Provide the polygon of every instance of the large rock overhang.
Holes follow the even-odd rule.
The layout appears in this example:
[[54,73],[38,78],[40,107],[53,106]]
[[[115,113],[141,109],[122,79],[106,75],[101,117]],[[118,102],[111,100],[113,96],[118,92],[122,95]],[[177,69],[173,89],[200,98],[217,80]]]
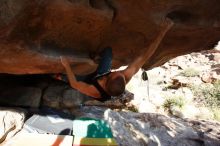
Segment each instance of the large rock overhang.
[[43,0],[0,0],[0,73],[21,74],[33,74],[54,73],[63,72],[64,70],[60,62],[59,56],[68,56],[71,60],[72,66],[76,74],[87,74],[95,70],[97,65],[92,60],[96,54],[105,47],[109,46],[113,48],[113,69],[130,63],[141,54],[145,50],[155,37],[160,29],[160,24],[166,16],[173,20],[175,24],[165,37],[152,57],[146,61],[144,68],[149,69],[160,65],[177,56],[193,52],[212,48],[220,39],[220,0],[143,0],[139,1],[135,0]]

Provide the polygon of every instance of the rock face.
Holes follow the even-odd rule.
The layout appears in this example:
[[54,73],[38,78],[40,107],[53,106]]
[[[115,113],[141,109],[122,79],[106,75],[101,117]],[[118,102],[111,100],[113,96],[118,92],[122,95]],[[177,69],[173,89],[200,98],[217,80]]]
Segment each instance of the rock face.
[[202,121],[197,121],[182,119],[171,118],[163,115],[152,113],[135,113],[123,111],[119,112],[116,112],[112,110],[98,107],[83,107],[81,110],[82,116],[105,119],[109,123],[112,130],[114,136],[116,140],[120,146],[153,146],[157,145],[166,146],[218,146],[220,145],[219,134],[219,128],[220,124],[216,122]]
[[21,109],[13,109],[1,108],[0,111],[0,143],[1,145],[3,141],[8,140],[16,134],[22,129],[23,124],[25,120],[25,117],[26,111]]
[[144,1],[129,0],[125,1],[121,0],[59,0],[35,0],[31,1],[25,0],[0,0],[0,7],[0,73],[24,74],[51,73],[62,72],[63,70],[59,60],[59,56],[67,56],[71,57],[74,70],[76,74],[88,74],[96,69],[95,58],[104,47],[112,46],[113,50],[113,68],[128,64],[144,51],[157,34],[162,20],[166,16],[173,20],[175,24],[161,43],[159,47],[150,59],[146,61],[145,69],[149,69],[163,63],[176,56],[213,47],[220,38],[220,1],[216,0],[186,0],[178,1],[174,0],[164,1],[142,0]]
[[[112,130],[114,138],[115,138],[119,146],[153,146],[157,145],[166,146],[219,146],[220,144],[220,123],[207,121],[203,121],[184,119],[179,119],[165,116],[160,114],[152,113],[144,113],[144,114],[125,111],[116,112],[116,111],[107,108],[94,106],[84,106],[80,108],[80,115],[76,118],[82,117],[86,117],[97,118],[105,120],[110,126]],[[27,116],[27,111],[20,109],[1,109],[0,116],[0,145],[13,145],[13,136],[17,136],[23,132],[19,130],[21,130]]]

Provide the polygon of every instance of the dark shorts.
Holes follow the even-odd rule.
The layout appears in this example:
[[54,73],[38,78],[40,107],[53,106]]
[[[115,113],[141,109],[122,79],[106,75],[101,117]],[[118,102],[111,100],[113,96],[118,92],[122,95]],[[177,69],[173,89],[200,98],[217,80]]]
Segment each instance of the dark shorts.
[[101,55],[100,59],[99,64],[96,71],[95,72],[85,76],[78,76],[76,77],[78,81],[83,81],[89,83],[91,83],[93,79],[98,78],[102,76],[106,75],[111,71],[112,59],[112,48],[108,47],[109,48],[106,48],[101,52],[100,57]]
[[106,48],[102,51],[100,61],[96,71],[97,75],[97,76],[101,76],[105,74],[110,72],[111,71],[112,59],[112,48],[108,47],[109,48]]

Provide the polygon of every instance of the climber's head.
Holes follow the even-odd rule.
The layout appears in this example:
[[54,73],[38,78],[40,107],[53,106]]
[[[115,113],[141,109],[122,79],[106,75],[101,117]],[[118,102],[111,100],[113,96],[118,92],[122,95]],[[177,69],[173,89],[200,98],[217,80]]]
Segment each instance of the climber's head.
[[106,90],[109,95],[114,96],[118,96],[122,94],[125,90],[126,83],[124,74],[123,74],[119,72],[113,72],[109,74],[106,82]]

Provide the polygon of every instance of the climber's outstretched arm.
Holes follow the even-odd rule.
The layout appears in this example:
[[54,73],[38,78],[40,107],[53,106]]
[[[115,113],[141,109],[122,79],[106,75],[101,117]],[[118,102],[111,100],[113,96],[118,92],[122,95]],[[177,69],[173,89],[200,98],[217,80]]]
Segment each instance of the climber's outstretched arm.
[[155,39],[150,45],[149,47],[143,49],[143,51],[141,55],[135,60],[124,70],[122,72],[125,76],[126,82],[129,82],[133,75],[137,73],[139,69],[143,66],[146,61],[147,60],[154,54],[160,43],[169,29],[173,26],[173,22],[169,19],[165,19],[162,23],[161,25],[161,29],[159,33]]
[[62,64],[65,69],[69,82],[71,87],[75,89],[88,96],[90,96],[96,98],[100,98],[99,92],[95,89],[95,87],[89,84],[79,81],[77,81],[75,76],[74,73],[73,73],[68,60],[64,57],[60,57],[61,61]]

